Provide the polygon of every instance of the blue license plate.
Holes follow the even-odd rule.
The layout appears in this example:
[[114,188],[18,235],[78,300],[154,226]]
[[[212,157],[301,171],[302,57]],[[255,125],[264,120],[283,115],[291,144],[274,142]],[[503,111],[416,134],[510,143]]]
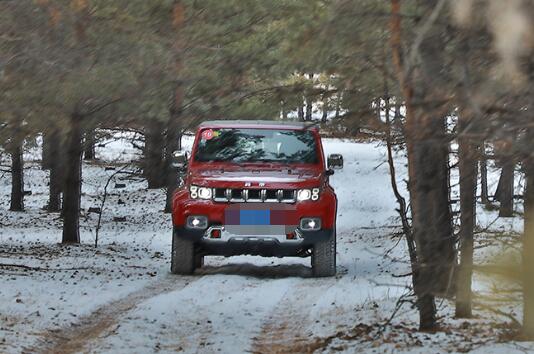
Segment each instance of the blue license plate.
[[240,210],[240,225],[270,225],[270,210]]

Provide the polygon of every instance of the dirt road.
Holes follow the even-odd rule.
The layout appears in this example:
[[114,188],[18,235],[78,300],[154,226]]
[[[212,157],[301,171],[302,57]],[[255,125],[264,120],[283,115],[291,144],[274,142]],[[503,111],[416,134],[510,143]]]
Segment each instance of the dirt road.
[[[266,353],[309,353],[322,350],[330,344],[331,337],[350,329],[359,316],[369,321],[377,320],[376,303],[391,296],[391,289],[379,286],[379,282],[390,283],[393,279],[383,269],[388,267],[384,259],[367,248],[371,245],[383,247],[383,242],[391,242],[386,236],[365,230],[362,234],[339,235],[338,276],[331,278],[312,279],[309,259],[277,260],[241,257],[235,259],[208,258],[207,265],[189,277],[166,275],[150,285],[119,300],[109,303],[64,329],[45,332],[36,347],[28,348],[28,352],[55,353],[112,353],[125,352],[144,353],[151,352],[222,353],[239,352]],[[366,242],[361,242],[362,237],[369,238]]]

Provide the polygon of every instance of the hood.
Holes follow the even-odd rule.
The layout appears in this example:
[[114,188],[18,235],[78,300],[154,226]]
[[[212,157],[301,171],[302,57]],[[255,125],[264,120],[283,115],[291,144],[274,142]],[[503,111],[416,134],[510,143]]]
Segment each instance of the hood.
[[189,172],[192,184],[214,187],[261,187],[272,188],[319,187],[323,173],[315,168],[293,168],[289,167],[279,168],[272,168],[244,167],[242,168],[221,168],[197,169]]

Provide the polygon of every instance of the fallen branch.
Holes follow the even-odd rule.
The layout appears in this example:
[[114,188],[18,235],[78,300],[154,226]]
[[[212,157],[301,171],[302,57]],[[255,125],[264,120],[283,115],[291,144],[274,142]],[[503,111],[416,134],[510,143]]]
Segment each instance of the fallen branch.
[[[97,270],[100,268],[90,267],[82,267],[62,268],[34,267],[25,265],[17,264],[12,264],[0,263],[0,268],[18,268],[27,270],[38,271],[65,271],[88,270]],[[124,266],[122,267],[128,268],[143,269],[147,269],[147,267],[132,265],[130,266]]]
[[412,272],[408,272],[410,273],[395,275],[397,274],[391,274],[392,277],[397,278],[402,278],[406,277],[413,276],[413,273]]
[[65,268],[52,268],[34,267],[18,264],[10,264],[0,263],[0,267],[11,268],[19,268],[27,270],[38,271],[61,271],[82,270],[86,270],[93,269],[95,268],[87,267]]

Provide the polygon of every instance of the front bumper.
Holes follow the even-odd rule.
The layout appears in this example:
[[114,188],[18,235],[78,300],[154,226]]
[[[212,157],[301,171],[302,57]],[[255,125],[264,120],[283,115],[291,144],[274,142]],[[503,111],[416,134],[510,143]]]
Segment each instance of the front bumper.
[[[285,239],[285,234],[281,231],[277,236],[271,233],[263,234],[261,230],[255,230],[252,235],[222,238],[222,240],[215,240],[204,237],[206,229],[198,230],[185,228],[187,216],[201,215],[207,217],[208,227],[225,225],[225,210],[242,203],[225,203],[208,200],[190,199],[187,190],[183,189],[176,192],[173,199],[173,212],[172,216],[174,229],[178,237],[182,237],[190,240],[196,244],[198,254],[231,256],[236,255],[256,255],[272,257],[299,256],[309,255],[309,251],[316,243],[327,240],[333,235],[335,229],[337,206],[337,197],[331,188],[327,188],[322,192],[319,200],[313,201],[298,202],[290,205],[294,210],[294,214],[297,220],[308,217],[321,218],[321,229],[317,231],[303,231],[299,229],[301,237],[291,240]],[[261,205],[266,208],[280,209],[281,203],[270,203],[266,202]]]
[[[173,209],[172,216],[174,227],[185,226],[187,217],[193,215],[202,215],[208,218],[210,225],[221,225],[225,224],[225,210],[232,205],[242,204],[240,203],[220,203],[210,200],[190,199],[187,190],[180,190],[174,195],[173,202]],[[337,208],[337,198],[335,194],[331,189],[326,189],[321,195],[319,201],[311,201],[299,202],[289,205],[295,209],[295,212],[299,219],[306,217],[316,217],[321,219],[321,227],[324,229],[334,229],[335,225]],[[266,207],[272,206],[276,208],[282,205],[279,203],[262,203]]]
[[216,239],[210,238],[208,230],[196,230],[183,227],[175,227],[174,230],[177,236],[187,239],[195,243],[199,254],[210,255],[232,256],[237,255],[254,255],[272,257],[301,256],[306,256],[310,254],[307,251],[313,247],[313,245],[319,242],[328,240],[333,234],[333,229],[325,229],[314,231],[303,231],[299,229],[296,230],[297,237],[294,239],[287,240],[285,235],[235,235],[223,232],[221,234],[221,238]]

